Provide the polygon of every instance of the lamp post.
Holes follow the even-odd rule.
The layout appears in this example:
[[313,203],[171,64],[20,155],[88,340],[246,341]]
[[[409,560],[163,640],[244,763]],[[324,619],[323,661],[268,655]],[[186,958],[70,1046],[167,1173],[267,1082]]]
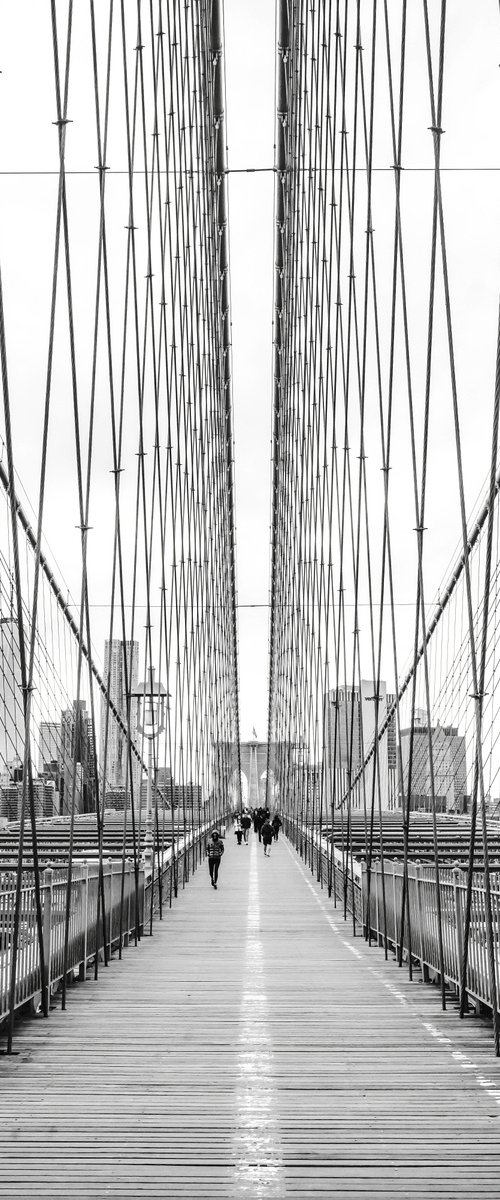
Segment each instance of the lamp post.
[[136,692],[132,693],[132,698],[137,700],[137,725],[139,733],[148,739],[148,761],[145,834],[144,847],[144,859],[146,866],[152,866],[154,840],[153,835],[152,801],[153,747],[154,739],[162,733],[165,727],[165,714],[168,707],[169,694],[159,680],[155,682],[155,668],[148,668],[147,675],[147,680],[139,684]]

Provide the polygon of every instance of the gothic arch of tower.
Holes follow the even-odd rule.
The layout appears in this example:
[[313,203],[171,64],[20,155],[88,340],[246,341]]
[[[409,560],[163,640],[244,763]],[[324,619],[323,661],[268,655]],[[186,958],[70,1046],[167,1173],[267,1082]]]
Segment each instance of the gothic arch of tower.
[[[273,772],[275,768],[276,748],[275,743],[261,742],[256,739],[251,741],[240,744],[240,756],[241,770],[248,782],[248,805],[251,809],[265,803],[266,798],[265,789],[265,783],[263,779],[268,769]],[[268,747],[269,749],[269,762],[268,759]]]

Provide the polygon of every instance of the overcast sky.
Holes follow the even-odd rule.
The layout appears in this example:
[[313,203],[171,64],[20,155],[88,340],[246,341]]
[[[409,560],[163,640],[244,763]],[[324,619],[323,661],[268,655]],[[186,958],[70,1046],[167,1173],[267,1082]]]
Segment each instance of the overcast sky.
[[[274,6],[270,0],[226,4],[227,121],[229,166],[235,173],[229,175],[229,195],[231,240],[235,450],[238,525],[237,532],[241,698],[241,724],[243,740],[251,736],[254,725],[260,738],[267,736],[267,713],[269,594],[270,463],[273,385],[272,309],[274,274],[273,237],[274,176],[270,170],[274,162],[274,95],[275,39]],[[264,168],[264,172],[252,174],[236,173],[248,168]]]

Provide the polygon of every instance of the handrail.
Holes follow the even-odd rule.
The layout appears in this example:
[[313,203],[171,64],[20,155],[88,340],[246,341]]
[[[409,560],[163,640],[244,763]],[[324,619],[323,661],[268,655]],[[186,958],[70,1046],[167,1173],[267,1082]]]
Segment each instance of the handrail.
[[[349,851],[333,846],[319,829],[284,818],[284,830],[322,886],[327,886],[334,899],[343,901],[346,910],[367,936],[392,949],[399,961],[400,954],[420,964],[423,980],[439,979],[439,942],[435,869],[433,864],[408,863],[410,933],[407,919],[402,935],[400,925],[404,864],[400,861],[375,859],[370,866],[370,888],[368,897],[368,868],[363,858],[351,859]],[[446,982],[460,994],[461,966],[463,954],[467,880],[466,872],[457,865],[440,867],[441,930]],[[467,972],[467,997],[491,1011],[493,992],[486,949],[485,892],[481,874],[477,873],[472,891],[471,926]],[[491,871],[493,927],[500,930],[500,871]],[[498,940],[495,947],[496,995],[500,993],[500,946]]]
[[[423,977],[427,979],[430,973],[439,976],[436,882],[433,867],[411,862],[408,866],[408,883],[412,957],[419,961]],[[463,951],[465,902],[467,887],[467,873],[458,867],[440,869],[441,926],[444,952],[445,980],[459,992]],[[402,936],[400,927],[401,897],[404,871],[403,862],[384,863],[385,887],[384,891],[386,932],[381,928],[382,906],[381,898],[382,876],[382,864],[376,861],[371,868],[369,926],[375,937],[385,937],[397,954],[401,948],[407,957],[410,953],[407,921]],[[467,972],[467,995],[492,1010],[493,990],[486,950],[485,905],[485,887],[476,883],[472,890],[471,925]],[[492,887],[493,928],[500,928],[500,889]],[[497,990],[500,977],[499,947],[497,941],[495,949],[495,963]],[[363,897],[365,910],[367,897],[366,871],[364,867]],[[493,877],[492,884],[498,881]]]
[[[104,863],[103,871],[106,927],[102,929],[101,906],[98,901],[99,881],[99,863],[94,861],[73,865],[71,884],[67,972],[84,980],[87,966],[106,947],[109,955],[120,946],[129,944],[131,938],[144,933],[155,907],[155,897],[158,881],[140,863],[136,889],[136,872],[133,860],[117,861],[110,859]],[[66,907],[67,869],[49,867],[43,871],[41,883],[44,955],[47,987],[54,994],[63,978]],[[39,1006],[42,989],[35,903],[35,890],[30,871],[26,871],[21,891],[21,916],[14,1006],[16,1010],[28,1004],[36,1010]],[[7,876],[0,883],[0,1023],[8,1018],[10,995],[10,939],[14,923],[15,885]],[[201,855],[207,827],[203,825],[166,849],[161,862],[161,876],[164,887],[170,873],[175,877],[175,896],[177,892],[177,873],[179,864],[183,864],[183,884],[189,877],[189,857],[195,869],[197,852]]]

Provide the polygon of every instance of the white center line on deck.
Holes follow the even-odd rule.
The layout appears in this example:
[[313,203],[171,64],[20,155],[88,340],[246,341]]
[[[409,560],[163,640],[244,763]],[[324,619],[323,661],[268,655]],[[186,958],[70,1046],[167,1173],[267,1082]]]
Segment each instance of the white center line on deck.
[[256,839],[251,840],[247,929],[245,951],[244,976],[238,1042],[238,1077],[236,1095],[236,1129],[234,1138],[235,1158],[235,1184],[237,1196],[250,1196],[256,1200],[266,1197],[282,1197],[284,1193],[284,1175],[276,1088],[274,1084],[273,1050],[268,1018],[268,1001],[266,991],[262,941],[260,934],[260,915]]

